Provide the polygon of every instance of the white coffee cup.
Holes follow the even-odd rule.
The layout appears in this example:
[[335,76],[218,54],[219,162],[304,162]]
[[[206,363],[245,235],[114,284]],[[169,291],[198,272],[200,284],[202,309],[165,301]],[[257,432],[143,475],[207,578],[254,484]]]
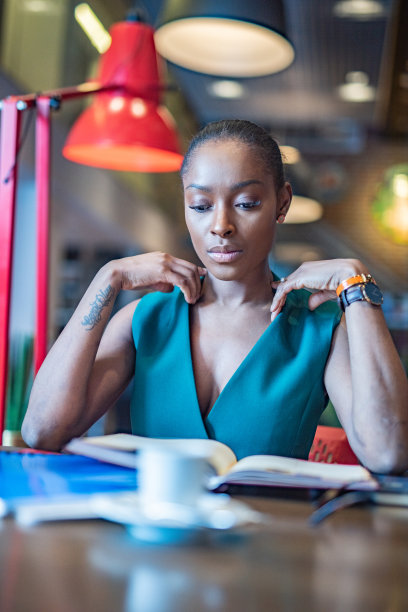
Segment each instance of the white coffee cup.
[[140,451],[138,458],[138,489],[140,500],[145,507],[151,507],[163,504],[175,504],[187,506],[195,506],[200,497],[204,493],[206,480],[208,473],[208,463],[204,457],[185,453],[176,449],[166,448],[148,448]]

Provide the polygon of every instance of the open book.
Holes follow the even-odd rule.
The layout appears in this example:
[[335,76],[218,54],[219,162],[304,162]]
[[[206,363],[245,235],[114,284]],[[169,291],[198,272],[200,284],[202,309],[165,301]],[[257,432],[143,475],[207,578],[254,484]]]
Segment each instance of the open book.
[[299,459],[268,455],[256,455],[246,457],[238,461],[230,448],[221,442],[205,439],[153,439],[127,434],[115,434],[105,436],[77,438],[67,444],[64,450],[77,454],[83,455],[111,463],[131,468],[137,468],[137,452],[147,448],[170,448],[190,455],[204,457],[213,468],[214,474],[209,483],[209,489],[214,490],[225,485],[250,485],[326,489],[347,487],[360,490],[374,490],[378,488],[378,484],[367,469],[359,465],[348,465],[317,463]]

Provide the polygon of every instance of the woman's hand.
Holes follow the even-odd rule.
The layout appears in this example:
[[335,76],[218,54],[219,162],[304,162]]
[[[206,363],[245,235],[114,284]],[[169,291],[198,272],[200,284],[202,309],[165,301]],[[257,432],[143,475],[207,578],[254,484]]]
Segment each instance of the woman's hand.
[[336,290],[339,284],[346,279],[357,274],[368,273],[367,269],[360,261],[353,259],[334,259],[332,260],[327,260],[304,263],[286,278],[272,282],[272,287],[276,290],[271,307],[271,320],[272,322],[281,311],[285,303],[287,294],[293,290],[305,288],[313,292],[309,299],[309,309],[313,310],[326,301],[337,299]]
[[171,292],[175,285],[179,287],[188,303],[194,304],[201,295],[201,286],[200,275],[206,275],[206,269],[168,254],[160,252],[153,252],[111,261],[107,264],[112,272],[117,290],[150,289],[163,292]]

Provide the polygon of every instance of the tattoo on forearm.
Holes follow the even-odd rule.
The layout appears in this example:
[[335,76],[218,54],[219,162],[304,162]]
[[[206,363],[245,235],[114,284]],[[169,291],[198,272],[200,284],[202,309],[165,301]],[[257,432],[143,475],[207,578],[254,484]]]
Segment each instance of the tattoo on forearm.
[[91,330],[101,321],[102,317],[101,313],[104,307],[106,307],[112,300],[114,296],[114,290],[110,284],[106,289],[102,289],[97,293],[94,301],[90,305],[90,310],[89,314],[84,316],[81,323],[89,331]]

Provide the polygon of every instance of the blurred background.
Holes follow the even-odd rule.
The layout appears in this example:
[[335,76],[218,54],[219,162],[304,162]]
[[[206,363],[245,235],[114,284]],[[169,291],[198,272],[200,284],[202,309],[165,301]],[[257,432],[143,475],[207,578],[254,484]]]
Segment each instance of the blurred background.
[[[277,74],[241,79],[230,75],[208,76],[163,61],[163,78],[168,87],[163,99],[175,120],[183,152],[192,135],[209,121],[225,118],[247,118],[265,127],[278,141],[285,156],[287,176],[298,198],[286,223],[278,229],[278,239],[271,256],[271,265],[278,274],[287,274],[303,261],[340,257],[355,257],[363,260],[385,293],[384,311],[403,362],[408,370],[408,3],[404,0],[283,0],[287,35],[296,53],[292,65]],[[177,173],[133,173],[99,169],[75,164],[61,157],[62,146],[72,124],[88,101],[65,102],[53,116],[52,175],[51,269],[49,338],[51,342],[64,326],[95,272],[109,259],[159,249],[191,260],[195,258],[184,224],[181,187]],[[0,0],[0,97],[75,85],[93,77],[102,49],[76,18],[78,5],[87,4],[107,31],[111,25],[124,19],[129,8],[137,4],[154,28],[166,1],[148,0],[138,3],[114,0]],[[14,260],[11,335],[23,343],[32,336],[34,323],[35,259],[34,129],[29,117],[24,119],[20,164]],[[116,307],[135,297],[123,294]],[[30,348],[21,349],[29,362]]]

